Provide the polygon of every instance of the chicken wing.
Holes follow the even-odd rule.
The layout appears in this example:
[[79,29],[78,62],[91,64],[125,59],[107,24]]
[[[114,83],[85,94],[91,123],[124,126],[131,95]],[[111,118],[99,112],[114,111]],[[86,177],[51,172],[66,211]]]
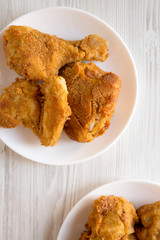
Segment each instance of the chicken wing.
[[38,134],[38,127],[40,115],[40,104],[38,98],[39,85],[35,81],[23,79],[19,79],[17,78],[15,82],[12,83],[12,85],[5,89],[5,90],[0,98],[0,127],[9,128],[13,128],[23,123],[24,126],[30,128],[34,131],[35,134]]
[[70,138],[79,142],[88,142],[92,141],[96,137],[101,135],[109,128],[111,118],[114,112],[115,107],[119,97],[121,86],[121,79],[116,75],[112,73],[108,73],[101,70],[96,65],[92,63],[88,64],[84,63],[77,63],[68,66],[61,72],[62,76],[66,79],[67,86],[69,93],[68,99],[72,112],[70,119],[66,122],[65,127],[65,131]]
[[19,74],[23,77],[33,80],[45,80],[58,74],[59,69],[67,63],[84,60],[94,60],[105,61],[108,56],[108,45],[106,41],[102,38],[97,35],[90,35],[86,37],[80,41],[67,41],[48,34],[43,33],[30,27],[24,26],[10,26],[8,30],[6,30],[4,37],[4,47],[7,58],[7,64]]
[[68,94],[65,79],[61,77],[54,77],[41,85],[41,91],[43,95],[43,99],[41,112],[40,127],[40,131],[39,135],[42,145],[48,146],[52,146],[56,144],[61,135],[64,125],[66,121],[71,114],[71,110],[68,104],[67,98]]
[[135,226],[136,233],[138,240],[159,240],[160,238],[160,201],[157,202],[153,204],[144,205],[137,210],[137,215],[139,216],[140,220],[140,224]]
[[92,211],[90,213],[88,219],[88,223],[86,224],[86,228],[87,230],[83,232],[79,240],[127,240],[132,239],[134,231],[134,225],[138,222],[138,218],[135,210],[133,204],[128,202],[129,201],[121,197],[109,196],[102,196],[94,202]]

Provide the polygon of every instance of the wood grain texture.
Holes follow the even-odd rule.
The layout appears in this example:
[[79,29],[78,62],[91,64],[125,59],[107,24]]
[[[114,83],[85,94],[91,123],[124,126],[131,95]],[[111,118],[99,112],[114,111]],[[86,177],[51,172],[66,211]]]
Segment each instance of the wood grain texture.
[[1,29],[11,21],[27,12],[44,7],[59,6],[69,6],[83,9],[92,13],[103,19],[108,23],[119,33],[126,43],[131,51],[136,63],[139,80],[139,94],[137,107],[133,118],[129,126],[117,143],[104,153],[88,162],[72,166],[46,166],[34,163],[16,154],[1,142],[0,143],[0,240],[56,240],[59,229],[65,217],[76,202],[87,193],[95,188],[112,180],[127,179],[145,179],[160,182],[160,115],[160,19],[159,15],[160,9],[160,0],[88,0],[59,0],[55,1],[51,0],[0,0],[0,27]]

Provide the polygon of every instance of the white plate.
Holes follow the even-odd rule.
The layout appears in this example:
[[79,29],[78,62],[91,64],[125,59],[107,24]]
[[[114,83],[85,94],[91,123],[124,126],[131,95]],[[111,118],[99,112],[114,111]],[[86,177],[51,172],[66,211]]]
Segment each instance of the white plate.
[[58,145],[54,147],[45,147],[41,146],[39,141],[32,131],[21,126],[14,129],[0,129],[0,139],[13,150],[23,156],[27,158],[41,163],[55,165],[62,165],[78,163],[93,157],[100,153],[110,146],[121,134],[123,132],[132,116],[136,101],[137,91],[137,76],[135,66],[129,50],[122,40],[118,35],[108,24],[91,14],[77,9],[67,8],[48,8],[29,13],[17,19],[8,25],[0,34],[0,54],[1,58],[0,65],[0,95],[3,88],[8,86],[18,75],[6,65],[6,59],[4,53],[2,41],[4,30],[10,25],[27,25],[49,34],[56,35],[61,38],[73,40],[80,39],[90,34],[98,34],[109,42],[109,49],[110,55],[108,60],[102,63],[96,62],[98,66],[106,71],[111,71],[118,75],[122,78],[122,88],[119,101],[109,129],[104,135],[96,139],[90,143],[78,143],[70,139],[63,133]]
[[77,203],[72,209],[66,218],[59,232],[57,240],[78,240],[81,234],[85,229],[84,225],[87,221],[89,212],[91,211],[94,200],[98,198],[102,195],[111,195],[120,196],[124,197],[134,204],[135,208],[137,208],[143,205],[156,202],[156,201],[160,200],[160,185],[151,182],[145,181],[137,181],[131,180],[133,181],[119,181],[106,184],[96,189],[88,194]]

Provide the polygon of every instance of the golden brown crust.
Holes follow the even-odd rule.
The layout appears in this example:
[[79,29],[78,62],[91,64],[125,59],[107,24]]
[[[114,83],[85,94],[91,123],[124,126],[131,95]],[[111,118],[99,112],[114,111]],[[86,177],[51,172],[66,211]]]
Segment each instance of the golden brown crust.
[[109,55],[107,52],[108,50],[107,42],[102,38],[100,37],[96,34],[92,35],[89,35],[82,40],[70,42],[70,43],[74,43],[74,47],[75,45],[79,50],[80,51],[85,52],[85,58],[80,60],[95,60],[100,61],[102,62],[106,60]]
[[135,226],[137,227],[135,228],[137,237],[140,240],[159,240],[160,238],[160,201],[157,202],[153,204],[144,205],[137,210],[137,213],[140,219],[140,224]]
[[[92,238],[90,237],[91,233],[91,231],[84,231],[81,235],[80,239],[78,240],[100,240],[105,239],[100,237]],[[136,234],[130,234],[130,235],[122,237],[121,240],[137,240],[136,236],[134,235]],[[109,239],[108,237],[107,240]]]
[[108,45],[106,41],[102,38],[97,35],[90,35],[82,40],[73,42],[64,40],[51,35],[42,33],[39,31],[26,26],[10,26],[8,30],[6,30],[4,37],[4,47],[7,58],[7,64],[19,74],[23,77],[33,80],[45,80],[58,74],[58,70],[67,63],[84,60],[97,60],[104,61],[108,56],[107,52],[108,50]]
[[12,85],[5,89],[5,91],[0,98],[0,127],[8,128],[12,128],[22,124],[26,127],[31,128],[33,131],[39,138],[43,146],[51,146],[55,145],[58,141],[62,132],[65,123],[71,113],[71,109],[68,105],[67,97],[68,95],[67,89],[65,81],[62,77],[55,77],[40,85],[35,81],[23,79],[17,79]]
[[19,79],[17,78],[15,82],[12,83],[9,87],[5,89],[0,98],[0,127],[8,128],[12,128],[17,126],[23,123],[24,126],[27,127],[31,128],[36,134],[38,130],[39,119],[40,115],[40,106],[37,94],[39,88],[38,84],[34,81],[23,79]]
[[68,95],[66,84],[64,78],[60,77],[54,77],[41,85],[41,90],[43,95],[43,99],[41,113],[40,126],[40,130],[39,135],[42,145],[47,146],[51,146],[55,145],[58,141],[60,137],[65,123],[68,118],[71,114],[71,110],[68,104],[68,103],[67,99]]
[[138,218],[135,210],[133,204],[128,202],[129,201],[121,197],[109,196],[102,196],[94,202],[92,211],[90,213],[88,219],[88,223],[86,224],[86,228],[87,230],[83,232],[79,240],[123,240],[132,239],[133,236],[131,236],[134,232],[134,225],[138,222]]
[[111,118],[114,112],[115,107],[119,97],[121,86],[121,79],[116,75],[112,73],[108,73],[101,70],[96,65],[92,63],[89,64],[77,62],[79,63],[72,64],[63,69],[61,73],[66,80],[67,86],[69,93],[68,100],[70,106],[72,110],[72,114],[70,118],[65,125],[65,130],[67,134],[70,138],[79,142],[88,142],[92,141],[96,137],[101,135],[109,128]]
[[134,234],[132,234],[128,236],[127,240],[137,240],[136,235]]

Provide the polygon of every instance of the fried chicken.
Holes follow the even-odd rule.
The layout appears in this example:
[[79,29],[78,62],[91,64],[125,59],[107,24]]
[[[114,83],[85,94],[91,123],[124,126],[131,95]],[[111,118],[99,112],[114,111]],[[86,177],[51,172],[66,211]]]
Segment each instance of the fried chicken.
[[65,79],[62,77],[54,77],[41,85],[41,91],[43,95],[43,100],[41,112],[40,127],[40,132],[39,134],[42,145],[48,146],[52,146],[56,144],[61,135],[64,125],[66,121],[71,114],[71,110],[68,104],[67,98],[68,94]]
[[99,199],[95,200],[92,211],[90,213],[88,219],[88,223],[86,224],[86,228],[87,230],[83,232],[79,240],[127,240],[132,239],[134,231],[134,225],[138,222],[138,218],[135,210],[133,204],[128,202],[129,201],[121,197],[109,196],[101,196]]
[[45,80],[58,74],[59,69],[67,63],[78,61],[87,60],[94,60],[105,61],[108,56],[108,45],[106,41],[102,38],[97,35],[90,35],[79,41],[70,41],[64,40],[48,34],[43,33],[30,27],[24,26],[10,26],[8,30],[6,30],[4,37],[4,47],[7,59],[7,64],[19,74],[23,77],[33,80],[40,80],[45,81]]
[[39,90],[39,85],[34,81],[30,80],[26,81],[26,79],[19,79],[17,78],[15,82],[14,82],[7,88],[5,90],[0,98],[0,127],[9,128],[13,128],[21,124],[22,124],[26,127],[31,128],[34,132],[36,135],[38,132],[38,126],[40,115],[40,105],[37,94]]
[[31,128],[33,131],[39,138],[43,146],[51,146],[55,145],[58,141],[60,137],[65,122],[68,118],[71,113],[70,107],[68,106],[67,97],[68,93],[65,81],[62,77],[55,77],[42,84],[38,84],[38,82],[30,80],[22,79],[18,79],[9,87],[5,89],[5,91],[0,98],[0,127],[8,128],[12,128],[22,124],[26,127]]
[[118,100],[121,88],[121,79],[116,75],[112,73],[105,72],[98,68],[95,64],[91,63],[87,64],[78,62],[68,66],[62,70],[61,75],[66,79],[67,86],[69,93],[68,99],[72,112],[70,119],[66,122],[65,127],[65,132],[70,138],[79,142],[91,142],[94,138],[103,134],[109,126],[116,104]]
[[157,202],[153,204],[144,205],[137,210],[137,215],[139,216],[140,220],[140,224],[138,225],[136,225],[135,229],[138,240],[159,240],[160,238],[160,201]]

